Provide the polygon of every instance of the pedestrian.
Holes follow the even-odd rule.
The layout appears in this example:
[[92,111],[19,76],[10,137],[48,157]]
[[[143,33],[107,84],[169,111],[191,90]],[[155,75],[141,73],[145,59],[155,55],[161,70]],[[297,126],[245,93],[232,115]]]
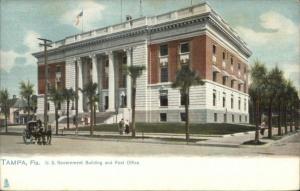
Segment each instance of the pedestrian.
[[122,118],[119,123],[119,131],[120,135],[122,135],[124,130],[124,119]]
[[260,126],[260,134],[263,135],[264,135],[265,127],[266,129],[265,125],[266,125],[264,121],[263,120]]
[[129,126],[129,122],[130,121],[126,120],[125,125],[125,133],[128,134],[130,133]]

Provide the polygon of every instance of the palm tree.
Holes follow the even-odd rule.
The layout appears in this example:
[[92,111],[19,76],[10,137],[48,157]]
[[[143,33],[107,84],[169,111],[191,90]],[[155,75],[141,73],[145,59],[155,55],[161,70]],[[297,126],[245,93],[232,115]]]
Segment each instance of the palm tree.
[[62,90],[58,89],[55,87],[51,87],[49,90],[49,100],[53,102],[54,103],[55,113],[56,130],[56,136],[58,133],[58,108],[60,104],[64,101],[63,93]]
[[181,69],[177,72],[175,81],[172,84],[172,88],[179,88],[181,96],[184,98],[185,102],[185,122],[186,138],[187,143],[189,140],[189,99],[190,87],[194,85],[203,85],[204,83],[201,79],[199,75],[194,71],[189,68],[191,67],[181,67]]
[[7,119],[8,117],[10,104],[9,103],[9,94],[7,90],[5,88],[4,90],[0,90],[0,103],[1,113],[3,113],[5,117],[5,130],[6,134],[8,132]]
[[30,105],[31,97],[32,95],[34,90],[33,89],[34,85],[32,84],[28,81],[27,82],[27,83],[23,81],[20,84],[20,94],[27,102],[27,120],[29,120],[30,112],[31,108],[30,106],[31,104]]
[[277,96],[275,99],[277,103],[277,110],[278,116],[277,120],[278,128],[278,135],[280,136],[282,135],[282,131],[281,127],[282,123],[282,108],[285,91],[286,85],[286,80],[284,79],[281,80],[283,81],[278,82],[279,87],[278,91]]
[[255,135],[255,143],[258,144],[259,142],[259,125],[261,113],[260,112],[261,108],[261,104],[264,93],[265,85],[265,81],[267,70],[264,64],[263,65],[260,61],[256,60],[251,68],[251,71],[250,71],[252,82],[249,89],[249,94],[252,100],[253,106],[253,110],[254,108],[256,118],[255,121],[256,126]]
[[67,105],[67,129],[69,129],[69,109],[70,101],[72,101],[76,98],[76,94],[74,90],[71,88],[67,89],[66,87],[63,91],[63,96],[66,101]]
[[82,88],[84,89],[80,90],[88,97],[89,102],[88,102],[90,106],[90,134],[92,137],[93,133],[94,119],[93,113],[96,101],[98,100],[97,93],[97,89],[98,85],[97,83],[89,82]]
[[266,82],[267,82],[266,89],[267,90],[266,93],[268,100],[268,138],[272,138],[272,119],[273,105],[276,97],[277,97],[281,85],[280,85],[283,80],[283,73],[277,66],[271,70],[267,75]]
[[142,75],[142,73],[145,69],[145,66],[141,65],[134,65],[136,66],[130,65],[132,66],[127,67],[127,74],[131,77],[132,85],[132,91],[131,95],[132,101],[132,116],[131,125],[132,133],[132,137],[135,137],[136,132],[135,123],[135,110],[136,92],[136,82],[138,77]]
[[283,115],[284,120],[283,120],[284,122],[285,134],[289,133],[288,132],[288,124],[287,126],[288,117],[287,115],[289,107],[291,103],[290,96],[292,94],[293,90],[293,86],[291,81],[289,80],[285,82],[285,90],[284,92],[285,94],[283,98],[284,102],[283,105],[283,109],[284,117]]

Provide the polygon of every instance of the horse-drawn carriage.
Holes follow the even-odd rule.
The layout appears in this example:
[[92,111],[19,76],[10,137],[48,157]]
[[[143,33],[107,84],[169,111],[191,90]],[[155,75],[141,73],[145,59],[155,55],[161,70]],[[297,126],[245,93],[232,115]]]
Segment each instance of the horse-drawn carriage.
[[23,140],[25,144],[33,143],[37,142],[39,144],[43,144],[43,145],[47,144],[51,144],[51,138],[52,132],[51,127],[49,128],[43,128],[42,123],[39,119],[38,121],[29,121],[26,126],[26,127],[23,132]]

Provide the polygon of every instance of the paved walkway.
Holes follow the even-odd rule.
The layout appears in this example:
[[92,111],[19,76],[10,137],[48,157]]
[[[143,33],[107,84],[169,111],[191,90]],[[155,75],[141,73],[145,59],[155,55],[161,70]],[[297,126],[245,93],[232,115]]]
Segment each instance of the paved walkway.
[[[91,138],[88,136],[90,131],[79,131],[78,137],[75,133],[75,130],[68,131],[60,129],[59,131],[59,135],[64,135],[64,137],[68,137],[78,139],[97,139],[101,135],[101,139],[105,139],[110,140],[114,139],[118,141],[135,142],[163,143],[178,144],[186,144],[185,139],[185,134],[165,133],[144,133],[138,132],[136,133],[137,139],[130,139],[131,134],[126,134],[120,135],[119,132],[104,132],[94,131],[94,135],[98,137]],[[251,131],[247,132],[239,133],[224,135],[214,135],[192,134],[191,133],[190,138],[196,140],[188,144],[194,144],[206,146],[234,147],[238,147],[243,146],[242,144],[247,141],[254,140],[255,135],[255,131]],[[268,143],[263,146],[266,146],[273,143],[276,141],[269,139],[263,139],[267,137],[267,129],[262,137],[259,133],[261,141]],[[22,132],[25,126],[14,126],[9,128],[9,130],[15,132]],[[273,136],[277,134],[277,129],[273,129]],[[1,130],[4,132],[4,129]]]

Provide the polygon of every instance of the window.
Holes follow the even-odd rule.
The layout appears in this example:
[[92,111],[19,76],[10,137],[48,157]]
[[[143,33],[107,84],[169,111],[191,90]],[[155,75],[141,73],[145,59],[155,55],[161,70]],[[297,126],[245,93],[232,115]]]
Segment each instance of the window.
[[233,65],[233,57],[231,57],[231,65]]
[[189,53],[189,45],[186,41],[186,43],[181,43],[180,46],[180,53]]
[[214,113],[214,122],[217,122],[217,113]]
[[61,66],[56,66],[56,73],[62,72],[61,71]]
[[223,60],[225,60],[225,52],[223,52]]
[[160,113],[160,121],[162,122],[166,122],[167,120],[167,114],[165,113]]
[[241,91],[241,84],[238,84],[238,90]]
[[168,82],[168,67],[166,66],[161,66],[161,73],[160,78],[161,76],[161,82]]
[[217,80],[217,72],[213,72],[213,81],[216,82]]
[[234,98],[232,94],[231,96],[231,109],[235,108],[234,107]]
[[161,90],[160,93],[160,106],[168,106],[168,91],[166,90]]
[[187,101],[189,105],[189,101],[187,97],[187,100],[185,96],[181,95],[181,101],[180,99],[181,105],[185,105],[186,103]]
[[181,112],[181,114],[180,112],[181,121],[186,121],[186,113]]
[[244,70],[245,75],[247,72],[247,67],[245,65]]
[[47,109],[49,112],[50,109],[50,105],[48,101],[47,103]]
[[245,98],[244,101],[244,111],[246,111],[247,100]]
[[245,116],[245,122],[247,122],[247,116]]
[[241,66],[240,62],[239,64],[238,62],[238,68],[240,71]]
[[225,85],[226,85],[227,80],[227,76],[223,76],[222,80],[222,84]]
[[224,94],[223,97],[223,104],[222,104],[225,109],[226,105],[226,94]]
[[231,88],[234,88],[234,80],[231,80]]
[[235,122],[234,114],[232,114],[232,122]]
[[59,101],[57,109],[60,110],[61,110],[61,103]]
[[239,96],[238,101],[238,108],[240,111],[241,107],[241,98]]
[[225,113],[223,117],[224,117],[223,120],[224,124],[225,123],[227,122],[227,114]]
[[214,44],[212,48],[214,49],[212,49],[213,53],[214,56],[216,53],[216,46]]
[[214,89],[213,94],[213,106],[216,106],[216,91]]
[[243,121],[242,120],[242,116],[240,114],[239,116],[239,122]]
[[160,56],[168,56],[168,45],[161,45],[160,48]]

